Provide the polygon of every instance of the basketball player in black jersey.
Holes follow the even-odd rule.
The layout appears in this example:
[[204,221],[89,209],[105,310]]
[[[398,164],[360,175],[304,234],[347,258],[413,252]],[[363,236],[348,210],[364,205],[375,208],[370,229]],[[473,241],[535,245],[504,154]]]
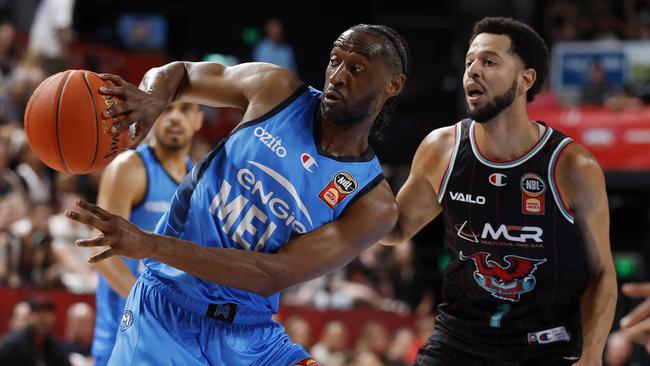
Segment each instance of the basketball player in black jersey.
[[400,214],[398,223],[384,243],[396,243],[408,239],[443,211],[446,231],[445,247],[454,257],[446,271],[443,289],[444,301],[439,307],[435,330],[425,346],[421,348],[416,362],[417,366],[460,365],[600,365],[605,341],[612,323],[616,299],[616,283],[610,248],[608,207],[603,174],[594,157],[583,147],[540,121],[530,121],[525,106],[542,89],[548,70],[548,48],[536,32],[520,22],[503,18],[485,18],[475,25],[467,54],[463,80],[470,117],[452,126],[435,130],[425,138],[415,154],[410,175],[397,197]]

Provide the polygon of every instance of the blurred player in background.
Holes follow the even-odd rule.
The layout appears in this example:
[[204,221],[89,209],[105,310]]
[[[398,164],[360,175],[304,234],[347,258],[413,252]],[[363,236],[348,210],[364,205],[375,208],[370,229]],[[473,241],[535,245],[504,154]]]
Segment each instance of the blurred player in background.
[[[198,105],[181,102],[169,104],[154,124],[151,143],[140,145],[137,149],[124,152],[106,167],[101,178],[98,195],[98,205],[113,213],[129,218],[132,223],[145,230],[153,230],[162,215],[169,207],[174,193],[180,182],[191,169],[191,162],[188,156],[192,137],[201,127],[203,117]],[[92,352],[95,359],[95,365],[106,365],[112,351],[124,308],[125,300],[135,283],[141,261],[117,256],[94,264],[99,272],[99,282],[96,294],[96,321]]]

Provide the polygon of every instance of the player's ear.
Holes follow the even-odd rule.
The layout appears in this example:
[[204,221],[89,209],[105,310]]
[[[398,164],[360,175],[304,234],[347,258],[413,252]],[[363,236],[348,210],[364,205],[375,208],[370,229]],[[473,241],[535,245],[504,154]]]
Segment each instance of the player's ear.
[[527,69],[522,70],[520,76],[520,84],[524,89],[522,94],[526,94],[529,89],[533,86],[536,80],[537,75],[535,69],[531,68],[527,68]]
[[394,74],[391,78],[387,84],[385,90],[386,94],[390,97],[396,96],[396,95],[400,94],[403,88],[406,78],[405,74]]

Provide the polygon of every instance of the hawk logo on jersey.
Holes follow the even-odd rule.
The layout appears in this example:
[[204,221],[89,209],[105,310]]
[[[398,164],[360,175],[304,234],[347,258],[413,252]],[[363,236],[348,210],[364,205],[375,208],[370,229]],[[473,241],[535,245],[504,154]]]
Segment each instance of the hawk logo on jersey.
[[301,162],[304,168],[311,173],[315,172],[314,171],[312,167],[318,167],[318,165],[316,161],[310,154],[304,153],[302,154],[301,155]]
[[129,327],[133,324],[134,318],[133,312],[129,310],[125,310],[122,317],[121,321],[120,330],[122,332],[126,331]]
[[335,175],[333,180],[323,189],[319,195],[320,198],[332,209],[348,195],[354,192],[358,186],[356,179],[350,174],[346,172],[340,172]]
[[546,187],[544,181],[537,174],[527,173],[522,178],[520,184],[522,192],[522,213],[526,214],[543,215],[545,211],[544,208],[544,194]]
[[531,291],[535,287],[536,279],[533,275],[538,266],[546,262],[547,258],[541,259],[534,259],[522,257],[514,255],[507,255],[502,259],[507,264],[505,267],[494,261],[489,259],[492,254],[485,252],[478,252],[466,257],[460,250],[459,258],[464,261],[471,259],[475,265],[474,279],[479,285],[493,296],[497,298],[514,302],[519,302],[521,294]]

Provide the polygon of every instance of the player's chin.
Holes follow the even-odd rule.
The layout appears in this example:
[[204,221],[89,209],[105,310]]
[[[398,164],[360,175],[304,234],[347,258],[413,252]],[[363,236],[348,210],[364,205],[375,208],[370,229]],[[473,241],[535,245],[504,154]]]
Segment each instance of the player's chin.
[[340,124],[336,121],[343,121],[347,119],[348,114],[345,109],[339,106],[334,107],[324,107],[322,110],[322,116],[327,120],[336,124]]
[[185,148],[189,143],[189,141],[187,140],[175,137],[173,138],[166,139],[165,144],[164,142],[165,147],[166,147],[171,150],[179,150]]

